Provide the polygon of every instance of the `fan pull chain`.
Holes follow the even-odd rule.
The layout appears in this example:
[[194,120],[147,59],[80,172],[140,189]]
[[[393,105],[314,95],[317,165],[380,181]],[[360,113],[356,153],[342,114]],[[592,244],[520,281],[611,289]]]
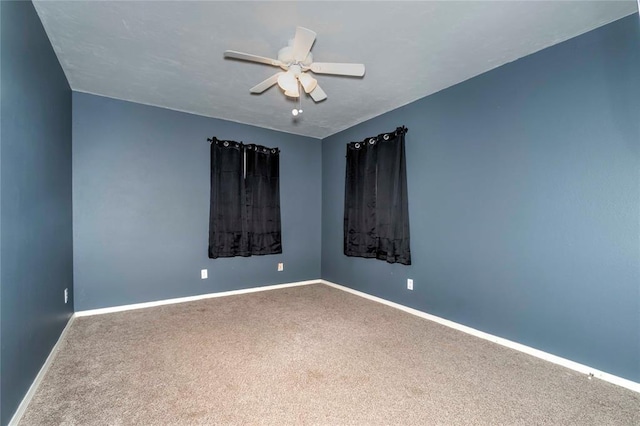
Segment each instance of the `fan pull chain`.
[[292,115],[295,117],[302,113],[303,111],[301,106],[302,92],[303,94],[301,85],[299,81],[297,81],[298,86],[298,90],[299,106],[297,109],[295,107],[292,111]]

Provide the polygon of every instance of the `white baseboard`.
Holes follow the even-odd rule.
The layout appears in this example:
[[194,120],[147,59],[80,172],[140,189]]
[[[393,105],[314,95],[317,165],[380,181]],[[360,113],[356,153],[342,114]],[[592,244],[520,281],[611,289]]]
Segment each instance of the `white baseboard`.
[[75,318],[75,315],[72,315],[58,338],[58,340],[52,348],[48,356],[27,392],[10,421],[9,421],[8,426],[17,426],[25,412],[30,402],[47,372],[58,350],[60,345],[63,341]]
[[79,317],[95,315],[118,312],[153,307],[171,304],[190,302],[204,299],[222,297],[278,289],[321,283],[320,279],[311,280],[288,283],[249,288],[245,289],[220,292],[177,298],[167,299],[156,301],[133,304],[104,308],[80,311],[76,312],[75,316]]
[[463,332],[501,345],[571,369],[584,374],[590,377],[594,377],[631,390],[640,393],[640,383],[635,382],[570,360],[515,342],[477,330],[473,328],[424,312],[362,292],[331,282],[324,280],[320,280],[321,283],[404,311],[417,316]]

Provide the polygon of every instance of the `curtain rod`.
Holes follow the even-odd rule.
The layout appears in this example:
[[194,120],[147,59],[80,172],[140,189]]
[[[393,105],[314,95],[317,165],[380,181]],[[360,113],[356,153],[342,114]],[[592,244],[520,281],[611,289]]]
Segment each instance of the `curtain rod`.
[[235,144],[243,144],[243,142],[241,141],[239,142],[231,140],[225,139],[218,139],[218,138],[214,136],[210,138],[207,138],[207,141],[211,144],[214,142],[227,142]]
[[281,152],[278,147],[268,147],[261,145],[253,143],[246,144],[240,140],[240,142],[229,140],[221,140],[214,136],[215,137],[206,138],[210,145],[214,142],[222,142],[225,147],[231,146],[236,148],[240,147],[248,150],[252,150],[258,152],[267,153],[269,152],[273,154]]
[[374,137],[371,137],[365,138],[363,142],[367,142],[367,141],[371,142],[373,140],[388,140],[392,137],[399,136],[399,135],[408,133],[408,128],[403,125],[404,126],[397,127],[394,132],[383,133],[378,135]]

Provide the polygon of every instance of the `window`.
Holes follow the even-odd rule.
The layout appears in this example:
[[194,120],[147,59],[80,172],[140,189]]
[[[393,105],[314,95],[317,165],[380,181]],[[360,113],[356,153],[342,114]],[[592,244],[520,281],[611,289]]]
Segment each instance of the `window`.
[[210,200],[209,241],[208,254],[210,258],[275,254],[282,253],[279,184],[279,149],[252,144],[246,145],[240,142],[221,140],[211,138],[211,177]]
[[393,132],[366,139],[361,142],[354,142],[347,144],[346,176],[344,222],[344,254],[350,256],[381,259],[391,263],[411,264],[405,154],[405,135],[408,130],[404,127],[400,127]]

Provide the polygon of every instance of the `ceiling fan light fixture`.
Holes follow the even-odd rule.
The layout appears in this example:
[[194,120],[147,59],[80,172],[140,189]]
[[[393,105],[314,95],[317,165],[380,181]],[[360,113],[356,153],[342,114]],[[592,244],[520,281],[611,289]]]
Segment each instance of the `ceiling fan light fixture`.
[[317,85],[317,80],[309,75],[305,73],[301,73],[298,77],[299,80],[306,93],[309,93],[315,89]]
[[286,96],[294,98],[298,98],[300,95],[299,91],[297,87],[295,87],[294,90],[286,90],[284,93]]
[[[291,72],[287,72],[280,75],[277,80],[279,87],[284,90],[286,95],[289,96],[295,97],[299,96],[298,86],[298,82],[295,76]],[[295,96],[291,95],[296,92]],[[287,94],[287,92],[292,94]]]

